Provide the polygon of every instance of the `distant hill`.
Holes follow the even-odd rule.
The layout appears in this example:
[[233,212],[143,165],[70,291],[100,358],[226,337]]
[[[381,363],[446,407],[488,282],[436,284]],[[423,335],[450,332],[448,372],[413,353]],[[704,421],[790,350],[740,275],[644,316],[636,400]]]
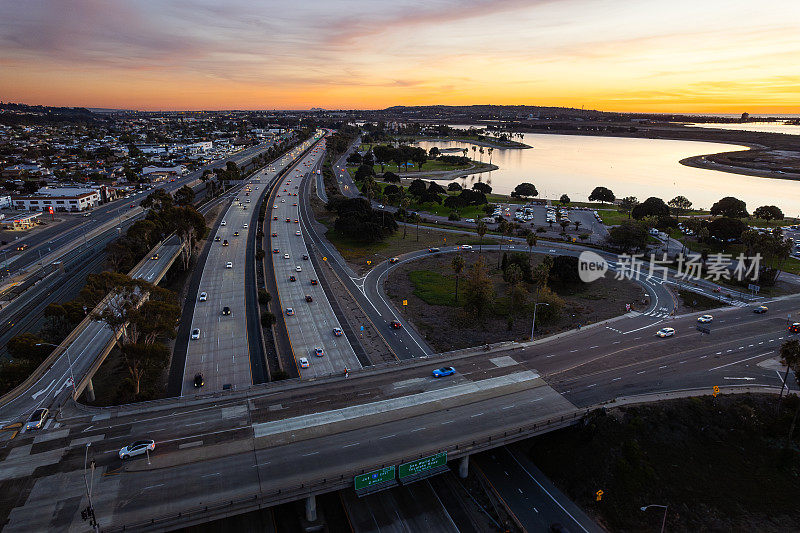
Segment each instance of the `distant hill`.
[[93,124],[107,122],[106,118],[92,112],[85,108],[54,107],[0,102],[0,123],[8,125],[27,125],[69,123],[88,123]]

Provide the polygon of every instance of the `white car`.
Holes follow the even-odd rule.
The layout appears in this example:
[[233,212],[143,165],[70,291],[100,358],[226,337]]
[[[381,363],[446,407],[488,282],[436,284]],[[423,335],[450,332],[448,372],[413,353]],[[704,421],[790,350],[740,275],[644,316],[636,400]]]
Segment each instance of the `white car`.
[[49,414],[49,410],[46,408],[37,408],[31,415],[26,423],[25,428],[26,430],[37,429],[41,429],[47,418]]
[[226,226],[227,224],[225,220],[223,220],[220,225],[222,226]]
[[713,316],[711,315],[706,314],[699,317],[698,316],[697,322],[702,323],[709,323],[713,322]]
[[384,209],[385,207],[386,206],[382,204],[378,204],[377,207],[380,209]]
[[125,460],[135,456],[145,454],[149,451],[154,451],[155,447],[155,442],[152,440],[141,440],[124,447],[119,452],[120,459]]
[[470,245],[461,245],[460,248],[463,249],[471,249],[474,248]]
[[298,360],[300,368],[309,368],[309,362],[307,358],[303,357],[302,357]]
[[243,226],[244,229],[247,229],[248,228],[248,224],[246,223],[244,223]]
[[226,268],[229,269],[233,268],[232,267],[232,262],[227,262],[226,264]]
[[295,232],[296,237],[297,236],[301,236],[301,232],[299,230]]
[[192,330],[191,335],[191,340],[198,340],[200,337],[200,329],[198,328],[196,328]]
[[274,204],[273,208],[276,209],[278,208],[277,204]]
[[284,259],[289,259],[290,257],[291,256],[287,253],[284,254]]
[[657,336],[661,338],[670,337],[674,335],[675,333],[675,328],[666,327],[661,329],[656,333]]
[[204,302],[202,301],[207,301],[208,296],[206,292],[201,292],[199,296],[199,301]]
[[296,266],[295,270],[297,271],[295,272],[301,272],[302,270],[301,266],[297,265],[299,266]]

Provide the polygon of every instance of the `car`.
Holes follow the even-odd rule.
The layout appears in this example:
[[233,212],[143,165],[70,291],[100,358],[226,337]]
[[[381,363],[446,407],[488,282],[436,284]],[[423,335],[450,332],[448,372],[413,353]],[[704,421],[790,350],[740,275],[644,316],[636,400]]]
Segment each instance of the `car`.
[[315,279],[311,279],[310,282],[311,285],[318,285],[318,281]]
[[308,260],[309,258],[309,256],[304,254],[302,257],[303,260]]
[[324,352],[323,348],[319,347],[315,347],[314,350],[314,355],[318,357],[320,357],[324,356]]
[[285,203],[285,199],[283,199],[282,198],[281,203]]
[[296,281],[296,277],[293,275],[289,277],[289,281],[291,282],[295,282]]
[[788,331],[792,333],[800,333],[800,323],[796,322],[789,326]]
[[290,218],[286,218],[286,222],[288,223],[292,221],[291,220]]
[[277,221],[278,219],[277,215],[276,217],[275,215],[273,218],[273,221]]
[[293,316],[295,313],[293,309],[294,308],[289,307],[285,309],[285,314],[288,316]]
[[661,329],[655,334],[659,337],[662,338],[673,336],[675,335],[675,329],[670,327],[666,327]]
[[232,269],[232,262],[227,262],[226,264],[226,268],[228,269]]
[[385,207],[386,206],[382,204],[378,204],[377,207],[380,209],[384,209]]
[[298,229],[295,233],[296,236],[300,236],[301,234],[301,233]]
[[249,203],[252,201],[248,198],[247,200],[246,198],[246,202]]
[[296,219],[295,218],[294,223],[299,223],[299,221],[300,220]]
[[244,228],[242,229],[246,229],[248,228],[248,224],[246,223],[244,223],[242,227]]
[[192,340],[195,341],[200,338],[200,328],[194,328],[192,331]]
[[215,242],[219,242],[221,240],[220,236],[215,236],[214,240]]
[[343,335],[343,332],[341,328],[337,327],[336,327],[332,329],[334,336],[338,337]]
[[158,260],[159,258],[159,254],[155,253],[157,254],[152,255],[150,259],[153,260]]
[[276,237],[278,236],[277,232],[273,232],[271,235],[272,237]]
[[700,323],[709,323],[713,322],[713,316],[708,314],[698,317],[697,322]]
[[239,236],[239,232],[237,231],[236,230],[233,234],[234,237]]
[[297,203],[293,203],[293,206],[297,206],[298,204]]
[[393,263],[397,263],[399,260],[399,258],[397,257],[393,257],[391,258],[390,258],[389,262],[393,264]]
[[202,373],[196,373],[194,377],[193,384],[195,388],[199,388],[203,386],[204,386],[204,378]]
[[764,305],[762,305],[753,309],[753,312],[757,314],[763,314],[767,312],[768,311],[768,307]]
[[204,291],[200,293],[200,298],[198,299],[202,302],[206,302],[204,301],[208,300],[208,293]]
[[37,429],[41,429],[45,422],[49,414],[49,410],[46,408],[37,408],[31,415],[26,423],[25,428],[26,430]]
[[155,442],[152,440],[139,440],[141,441],[136,441],[131,444],[120,449],[119,454],[120,459],[125,460],[129,459],[131,457],[148,453],[155,450]]
[[284,259],[289,259],[290,257],[288,253],[285,253],[284,255]]
[[305,295],[305,298],[306,302],[311,302],[313,301],[313,297],[310,295]]
[[309,368],[309,362],[307,358],[303,357],[300,357],[298,361],[300,368]]
[[226,226],[227,224],[225,220],[223,220],[220,225],[222,226]]
[[443,367],[433,370],[432,374],[434,378],[439,378],[449,376],[455,374],[456,371],[454,367],[450,366],[451,367]]
[[295,269],[297,273],[302,271],[302,269],[300,265],[297,265]]
[[222,246],[227,246],[229,245],[228,240],[224,240],[222,244]]
[[231,313],[230,307],[226,306],[224,307],[223,308],[221,314],[224,316],[229,316]]
[[431,253],[439,252],[441,250],[437,247],[433,247],[428,249],[428,252]]
[[474,248],[470,245],[465,244],[460,246],[461,249],[471,249]]

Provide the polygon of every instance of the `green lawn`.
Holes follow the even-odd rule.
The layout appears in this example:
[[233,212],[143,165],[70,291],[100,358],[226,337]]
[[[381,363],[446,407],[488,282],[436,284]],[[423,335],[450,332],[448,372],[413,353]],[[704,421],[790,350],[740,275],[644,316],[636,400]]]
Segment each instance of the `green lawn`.
[[414,286],[413,294],[421,299],[430,305],[440,305],[455,306],[455,279],[430,270],[416,270],[408,273],[409,279]]
[[600,216],[602,220],[604,225],[608,226],[619,225],[624,221],[629,219],[629,214],[621,212],[615,209],[598,209],[597,211]]
[[753,218],[744,219],[744,221],[748,226],[755,227],[767,227],[772,228],[780,226],[792,225],[798,223],[798,219],[788,218],[768,221],[763,219]]

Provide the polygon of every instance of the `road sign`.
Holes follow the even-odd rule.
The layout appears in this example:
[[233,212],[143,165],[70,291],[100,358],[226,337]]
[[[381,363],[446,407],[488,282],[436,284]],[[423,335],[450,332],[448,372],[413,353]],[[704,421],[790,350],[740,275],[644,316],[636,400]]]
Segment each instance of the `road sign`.
[[395,480],[395,466],[393,465],[378,470],[355,476],[354,480],[355,490],[357,491],[376,485],[389,482]]
[[760,290],[760,285],[754,284],[749,284],[748,286],[748,290],[758,293]]
[[403,300],[402,303],[403,306],[407,306],[408,305],[408,301],[407,300]]
[[447,462],[447,452],[440,452],[440,453],[413,461],[399,465],[398,470],[398,475],[401,480],[406,477],[426,471],[437,467],[444,466]]

